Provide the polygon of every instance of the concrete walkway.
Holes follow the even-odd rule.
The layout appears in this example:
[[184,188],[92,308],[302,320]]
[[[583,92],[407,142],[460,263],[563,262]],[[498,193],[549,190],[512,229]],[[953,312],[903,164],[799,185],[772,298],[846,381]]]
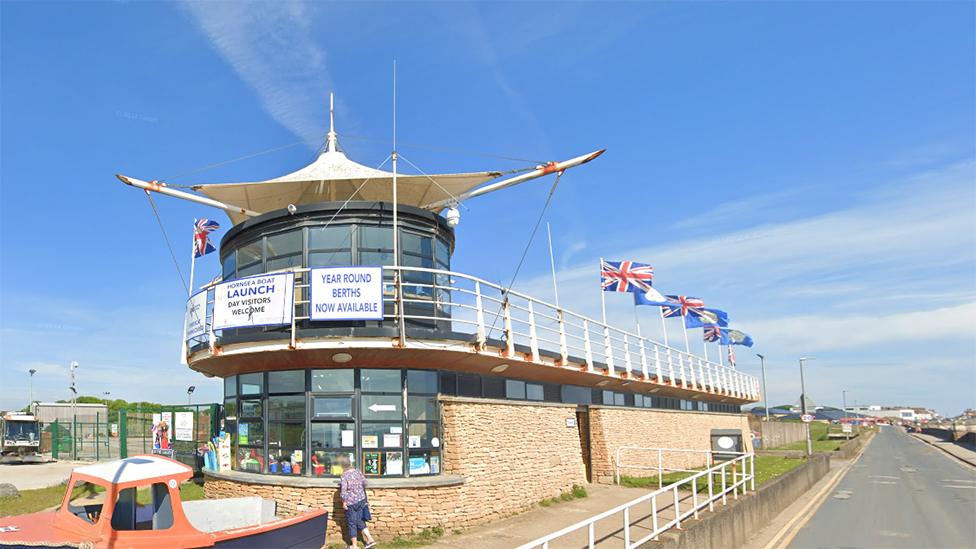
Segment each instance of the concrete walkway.
[[60,461],[40,464],[8,464],[0,465],[0,483],[11,483],[19,490],[42,488],[57,485],[67,480],[74,468],[89,463],[65,461]]
[[[589,496],[579,500],[558,503],[548,507],[538,507],[518,515],[468,530],[456,535],[447,535],[429,547],[441,549],[511,549],[635,499],[650,492],[650,488],[631,488],[616,486],[588,485]],[[596,548],[618,548],[623,546],[623,513],[619,513],[595,523]],[[647,504],[631,510],[631,531],[632,541],[642,538],[652,530],[651,505]],[[550,543],[551,549],[564,548],[578,549],[587,547],[588,533],[586,527]],[[663,495],[657,499],[659,525],[671,520],[674,516],[673,496]],[[679,491],[679,508],[690,508],[692,493]]]
[[976,451],[971,450],[962,445],[946,441],[934,436],[922,433],[912,433],[912,436],[937,448],[949,454],[954,457],[967,463],[972,466],[976,466]]

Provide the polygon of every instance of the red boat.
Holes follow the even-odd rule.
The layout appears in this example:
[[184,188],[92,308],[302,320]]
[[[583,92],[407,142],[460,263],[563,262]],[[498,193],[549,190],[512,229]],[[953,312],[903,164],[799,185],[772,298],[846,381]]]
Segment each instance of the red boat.
[[61,506],[55,511],[0,518],[0,547],[36,548],[43,547],[98,549],[151,548],[319,548],[325,545],[328,514],[324,509],[284,519],[275,516],[276,502],[258,497],[248,497],[182,502],[179,489],[180,483],[193,477],[192,469],[177,461],[156,455],[142,455],[125,459],[80,467],[73,471]]

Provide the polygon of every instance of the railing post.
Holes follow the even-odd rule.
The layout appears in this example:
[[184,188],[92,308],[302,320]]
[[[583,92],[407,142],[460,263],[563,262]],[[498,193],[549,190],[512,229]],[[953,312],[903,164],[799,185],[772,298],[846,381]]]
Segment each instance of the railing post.
[[677,386],[673,361],[672,350],[670,347],[667,347],[667,356],[669,375],[669,381],[672,386]]
[[564,317],[563,311],[558,308],[557,313],[559,326],[560,348],[561,366],[564,366],[568,364],[568,349]]
[[584,340],[584,349],[586,365],[589,372],[593,372],[594,370],[591,341],[590,340],[590,333],[588,320],[583,320]]
[[708,475],[708,495],[709,511],[714,511],[714,496],[713,479],[714,473],[713,468],[710,464]]
[[691,384],[692,389],[699,390],[697,383],[697,378],[695,370],[694,358],[690,354],[685,358],[687,358]]
[[662,453],[662,449],[658,447],[657,451],[658,455],[658,469],[659,489],[663,488],[663,474]]
[[705,364],[706,371],[708,387],[710,392],[714,393],[715,389],[713,373],[713,369],[711,363],[707,362]]
[[[292,304],[291,335],[290,333],[290,349],[296,349],[297,345],[296,343],[297,339],[296,330],[296,318],[298,311],[298,305],[296,297],[298,288],[298,280],[297,273],[293,273]],[[309,309],[309,317],[311,316],[311,312]],[[309,279],[309,285],[312,283]],[[309,307],[311,308],[311,303],[309,303]]]
[[608,374],[611,376],[615,375],[613,351],[612,346],[609,327],[607,325],[603,325],[603,331],[605,350],[605,359],[608,370]]
[[722,491],[722,501],[723,505],[727,505],[726,469],[726,463],[721,464]]
[[506,342],[506,357],[514,357],[514,337],[512,328],[511,311],[508,295],[506,295],[503,301],[504,327],[504,331]]
[[654,359],[655,363],[656,379],[657,383],[662,383],[663,381],[661,363],[660,356],[659,347],[655,342],[654,347]]
[[403,296],[402,277],[402,272],[398,269],[396,269],[394,278],[396,298],[397,300],[396,307],[397,315],[398,335],[399,345],[401,348],[405,347],[405,316]]
[[699,518],[698,502],[697,477],[692,478],[693,503],[693,515],[695,519]]
[[533,304],[531,300],[529,300],[528,305],[530,345],[532,360],[535,363],[539,363],[540,359],[537,335],[535,318]]
[[698,359],[699,377],[700,385],[703,392],[705,389],[705,385],[706,381],[702,359]]
[[588,527],[588,549],[595,549],[595,523],[591,522]]
[[475,281],[475,297],[477,332],[476,336],[478,345],[480,350],[484,348],[486,341],[486,332],[482,296],[480,286],[480,282]]
[[736,462],[734,459],[731,463],[732,473],[732,484],[734,499],[738,500],[738,490],[737,469]]
[[642,337],[637,340],[640,347],[641,372],[645,381],[649,380],[649,376],[647,360],[645,346],[645,341]]
[[657,509],[656,494],[651,497],[651,501],[652,525],[654,538],[656,540],[660,539],[659,538],[659,531]]
[[755,462],[754,464],[755,455],[753,452],[750,456],[750,471],[751,469],[750,478],[751,489],[754,493],[756,489],[755,486]]
[[674,484],[673,489],[673,497],[675,513],[676,527],[679,530],[681,530],[681,523],[679,503],[680,495],[679,497],[678,491],[677,484]]
[[624,522],[623,526],[624,530],[624,549],[631,549],[630,534],[630,518],[629,507],[625,507],[623,512],[624,518]]
[[624,333],[624,350],[625,366],[625,370],[628,376],[629,376],[632,370],[632,363],[630,353],[630,347],[628,334]]
[[682,388],[688,388],[687,377],[686,378],[685,365],[684,363],[685,359],[684,354],[679,352],[679,368]]

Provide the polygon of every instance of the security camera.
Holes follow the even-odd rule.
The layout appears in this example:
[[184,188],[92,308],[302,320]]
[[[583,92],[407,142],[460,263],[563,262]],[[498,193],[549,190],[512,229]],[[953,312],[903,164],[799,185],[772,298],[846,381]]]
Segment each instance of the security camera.
[[451,205],[447,210],[445,215],[447,224],[450,227],[455,227],[459,224],[460,218],[460,213],[458,207],[455,205]]
[[288,204],[287,209],[289,213],[289,214],[294,215],[297,211],[297,207],[293,204]]

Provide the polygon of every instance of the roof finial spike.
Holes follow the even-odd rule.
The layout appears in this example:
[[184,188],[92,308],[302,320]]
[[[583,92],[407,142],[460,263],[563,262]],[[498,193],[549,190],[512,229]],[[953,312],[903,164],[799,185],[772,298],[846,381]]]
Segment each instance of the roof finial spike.
[[326,152],[337,152],[337,135],[334,126],[334,94],[330,91],[330,130],[328,134]]

